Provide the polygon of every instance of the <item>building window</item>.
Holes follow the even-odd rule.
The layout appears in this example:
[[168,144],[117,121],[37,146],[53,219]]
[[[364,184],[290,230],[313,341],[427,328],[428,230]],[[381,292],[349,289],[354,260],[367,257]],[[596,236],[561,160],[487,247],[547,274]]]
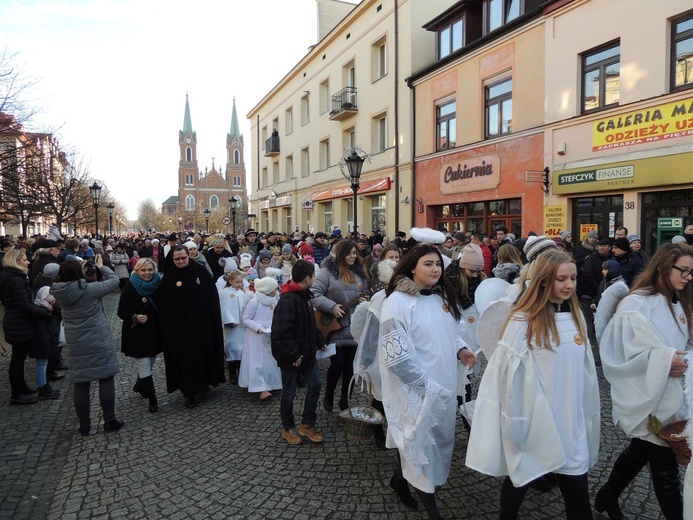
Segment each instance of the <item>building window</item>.
[[617,106],[619,101],[620,81],[620,42],[615,42],[588,52],[582,55],[582,113]]
[[541,2],[541,0],[484,0],[485,34],[495,30],[505,25],[528,11],[537,7]]
[[387,52],[386,37],[383,37],[372,45],[371,57],[372,67],[372,80],[376,81],[387,74]]
[[442,28],[438,32],[438,58],[439,60],[462,48],[464,44],[464,18],[460,18]]
[[240,164],[240,151],[238,150],[234,150],[233,156],[234,158],[234,164]]
[[486,115],[485,119],[486,125],[485,137],[490,138],[510,133],[512,130],[512,77],[485,87],[485,109]]
[[693,13],[690,13],[685,16],[672,21],[672,42],[671,69],[672,73],[671,84],[671,90],[677,90],[693,87]]
[[356,147],[355,131],[355,127],[351,127],[343,131],[343,148],[347,150]]
[[262,169],[261,178],[261,187],[265,188],[266,187],[268,186],[268,171],[267,167],[263,167]]
[[219,199],[216,195],[212,195],[210,198],[210,200],[209,205],[210,209],[215,209],[219,204]]
[[327,233],[332,233],[333,217],[333,205],[331,201],[324,203],[324,221],[325,219],[324,231]]
[[331,100],[329,80],[327,80],[320,84],[320,113],[322,114],[329,111],[331,107]]
[[293,157],[294,156],[290,155],[286,157],[285,179],[288,180],[292,179],[294,176],[294,172]]
[[310,174],[310,158],[309,147],[301,149],[301,173],[302,177],[308,177]]
[[280,178],[279,163],[277,162],[273,162],[272,165],[272,171],[273,175],[272,179],[272,183],[276,185],[280,182]]
[[286,208],[286,225],[285,229],[286,229],[288,233],[292,228],[292,210],[290,207]]
[[[355,66],[353,60],[343,68],[343,83],[348,87],[356,87]],[[346,97],[345,102],[350,103],[354,105],[356,104],[356,95],[355,90],[349,90]]]
[[186,147],[186,161],[190,162],[190,161],[194,160],[192,158],[192,148],[190,147]]
[[193,211],[195,208],[195,200],[193,196],[192,195],[188,195],[185,200],[185,207],[186,211]]
[[240,176],[234,176],[233,179],[233,185],[235,188],[238,187],[242,187],[241,178]]
[[373,128],[372,132],[373,136],[373,148],[375,152],[382,152],[387,149],[387,119],[384,113],[373,118]]
[[287,136],[293,132],[293,108],[291,107],[286,110],[285,115],[285,132]]
[[309,96],[307,95],[301,98],[301,124],[304,125],[308,124],[310,120],[309,103]]
[[444,150],[454,148],[456,143],[456,101],[452,100],[438,105],[436,111],[437,116],[436,127],[437,150]]
[[324,139],[326,140],[320,141],[320,164],[319,166],[321,170],[326,170],[330,165],[330,144],[329,139]]
[[374,231],[381,230],[384,234],[386,226],[386,195],[377,195],[371,197],[371,230]]
[[500,226],[504,226],[517,236],[522,236],[522,200],[518,198],[501,200],[443,205],[435,207],[434,217],[436,229],[441,231],[453,233],[458,231],[467,232],[473,232],[478,231],[490,236],[495,234],[495,229]]
[[194,181],[193,180],[193,175],[191,174],[186,174],[185,179],[186,186],[187,185],[193,185]]

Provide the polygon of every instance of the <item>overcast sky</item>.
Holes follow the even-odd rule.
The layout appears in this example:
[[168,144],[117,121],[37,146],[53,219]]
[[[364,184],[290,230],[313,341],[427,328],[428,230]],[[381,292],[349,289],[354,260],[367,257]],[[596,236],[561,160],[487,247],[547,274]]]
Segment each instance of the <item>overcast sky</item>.
[[76,149],[88,161],[94,177],[103,181],[116,198],[127,207],[129,218],[134,219],[139,202],[150,197],[158,207],[170,195],[177,195],[178,133],[183,124],[185,94],[189,94],[192,122],[198,138],[198,162],[201,169],[226,162],[225,139],[230,129],[233,96],[246,146],[246,170],[250,173],[250,125],[245,116],[273,86],[303,58],[317,38],[316,0],[46,0],[0,0],[0,43],[16,56],[26,75],[39,81],[33,94],[45,107],[39,119],[43,129],[59,128],[59,142]]

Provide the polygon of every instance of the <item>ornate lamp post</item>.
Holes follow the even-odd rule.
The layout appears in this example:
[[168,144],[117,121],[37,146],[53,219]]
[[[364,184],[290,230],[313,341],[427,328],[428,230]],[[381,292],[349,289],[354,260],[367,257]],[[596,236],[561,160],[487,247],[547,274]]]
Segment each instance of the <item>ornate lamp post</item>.
[[178,227],[179,231],[182,231],[182,217],[178,217],[177,219],[178,223]]
[[111,201],[107,206],[108,215],[109,219],[109,235],[113,235],[113,214],[115,206]]
[[95,181],[89,188],[92,196],[93,204],[95,211],[95,225],[96,229],[95,236],[98,236],[98,213],[99,201],[101,193],[102,187]]
[[209,224],[210,216],[211,212],[209,208],[206,208],[203,212],[205,217],[206,223],[206,232],[209,233]]
[[349,179],[351,183],[351,188],[353,192],[353,213],[354,231],[353,235],[354,241],[358,239],[357,208],[357,193],[360,186],[360,179],[362,167],[365,159],[358,155],[356,150],[352,149],[351,154],[345,160],[349,173]]
[[231,209],[232,227],[234,238],[236,235],[236,225],[235,220],[236,210],[238,205],[238,201],[236,197],[235,196],[230,199],[229,200],[230,209]]

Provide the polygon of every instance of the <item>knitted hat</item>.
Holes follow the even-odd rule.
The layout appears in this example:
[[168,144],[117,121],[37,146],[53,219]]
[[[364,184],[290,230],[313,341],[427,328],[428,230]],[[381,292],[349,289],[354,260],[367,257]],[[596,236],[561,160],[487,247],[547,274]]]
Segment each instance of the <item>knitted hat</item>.
[[477,244],[468,244],[463,249],[459,261],[459,267],[474,270],[482,270],[484,266],[484,261],[481,249]]
[[453,234],[453,238],[461,242],[465,242],[467,239],[466,235],[463,232],[459,231]]
[[260,261],[266,258],[269,259],[271,259],[271,253],[270,251],[266,249],[262,249],[258,254],[258,258]]
[[620,264],[615,260],[612,259],[605,262],[607,265],[607,279],[611,280],[621,274]]
[[381,244],[377,243],[373,246],[373,250],[382,250],[383,248],[383,246]]
[[241,269],[245,267],[251,267],[251,260],[252,258],[250,254],[241,254],[240,257],[240,267]]
[[270,276],[263,277],[265,278],[255,280],[255,290],[262,293],[268,295],[278,288],[278,283],[276,279]]
[[672,237],[671,242],[672,244],[681,243],[685,243],[686,241],[685,237],[684,237],[680,235],[675,235],[677,236]]
[[52,262],[47,264],[46,264],[43,269],[43,275],[48,278],[53,279],[57,274],[59,270],[60,265],[58,263]]
[[183,244],[185,248],[186,247],[189,251],[192,248],[196,249],[197,251],[198,247],[198,246],[194,241],[190,240]]
[[627,238],[630,244],[636,241],[641,242],[641,240],[639,236],[634,234],[633,235],[629,235]]
[[282,247],[281,252],[282,254],[286,253],[290,254],[294,253],[290,244],[286,244]]
[[571,237],[572,235],[572,233],[566,230],[564,230],[560,232],[560,236],[563,241],[565,241],[567,237]]
[[540,253],[549,249],[553,249],[557,248],[556,243],[552,240],[543,235],[541,236],[534,236],[528,237],[524,247],[524,252],[529,262],[532,262]]
[[558,237],[553,237],[552,239],[556,244],[558,246],[564,246],[564,242],[563,242],[562,238]]
[[597,238],[598,236],[598,234],[596,230],[595,229],[591,229],[588,233],[586,237],[587,238]]
[[300,246],[299,251],[299,253],[301,257],[310,256],[312,256],[314,252],[313,249],[310,244],[306,243],[304,243]]
[[258,279],[258,275],[257,271],[253,268],[251,266],[246,273],[246,279],[249,281],[256,280]]
[[621,250],[626,252],[630,250],[630,243],[628,239],[623,237],[620,237],[613,242],[613,247],[615,247]]

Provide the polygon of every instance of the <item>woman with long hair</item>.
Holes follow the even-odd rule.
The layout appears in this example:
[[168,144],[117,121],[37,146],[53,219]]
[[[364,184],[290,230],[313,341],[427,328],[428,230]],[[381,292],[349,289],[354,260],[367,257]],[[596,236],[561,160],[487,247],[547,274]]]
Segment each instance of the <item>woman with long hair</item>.
[[509,283],[513,283],[518,276],[523,266],[522,258],[518,249],[514,246],[510,244],[504,244],[499,249],[497,255],[498,263],[493,269],[493,275],[497,278],[503,279]]
[[111,331],[110,319],[106,316],[101,299],[119,287],[119,279],[112,270],[104,265],[101,255],[96,254],[94,265],[100,272],[104,280],[100,282],[88,282],[80,260],[67,260],[62,263],[51,290],[57,302],[61,304],[70,381],[74,386],[74,405],[79,421],[79,432],[84,436],[91,435],[90,402],[89,389],[92,381],[99,380],[99,397],[104,419],[104,431],[114,431],[119,429],[125,424],[115,417],[115,393],[114,376],[120,371],[116,350],[115,341]]
[[338,406],[342,411],[348,407],[347,400],[348,387],[353,374],[353,365],[357,344],[351,333],[351,316],[354,308],[346,308],[346,304],[351,302],[354,307],[358,297],[368,289],[368,278],[357,253],[356,242],[343,238],[332,248],[332,254],[325,259],[312,287],[314,297],[312,301],[314,308],[338,321],[339,328],[331,333],[326,339],[326,343],[336,343],[336,354],[330,357],[330,366],[327,373],[323,407],[331,413],[333,406],[334,395],[338,381],[342,379],[341,395]]
[[35,305],[28,277],[29,269],[29,261],[24,251],[20,249],[12,249],[5,253],[2,262],[3,270],[0,274],[0,299],[4,307],[3,328],[6,341],[12,345],[12,352],[9,367],[9,375],[11,390],[11,404],[18,405],[34,404],[38,400],[30,395],[38,390],[29,388],[25,380],[24,367],[26,359],[30,354],[37,359],[37,372],[36,377],[38,385],[39,399],[53,399],[54,392],[46,380],[46,371],[48,352],[36,353],[32,352],[37,346],[35,322],[39,320],[49,323],[53,320],[50,312],[45,308]]
[[134,391],[139,393],[149,401],[149,411],[153,413],[158,412],[158,403],[152,375],[153,366],[158,354],[162,352],[162,347],[160,334],[157,298],[157,292],[161,279],[158,273],[154,260],[150,258],[141,258],[135,266],[121,294],[118,309],[118,316],[123,320],[122,329],[122,351],[124,355],[135,359],[138,375]]
[[443,260],[439,251],[432,245],[424,243],[414,247],[404,255],[395,268],[386,290],[387,298],[381,307],[378,350],[382,385],[382,399],[388,424],[386,446],[398,449],[400,464],[390,480],[390,485],[406,508],[417,509],[417,503],[410,493],[408,484],[413,485],[430,518],[442,519],[436,505],[435,488],[447,482],[453,454],[457,405],[456,392],[458,385],[458,360],[471,367],[476,363],[476,355],[461,341],[460,328],[463,324],[456,291],[443,274]]
[[567,519],[592,520],[586,472],[596,463],[599,449],[600,421],[598,384],[593,355],[587,338],[586,327],[575,292],[577,275],[576,263],[569,253],[553,249],[544,252],[535,259],[531,280],[517,302],[502,329],[497,349],[490,359],[479,388],[467,452],[466,465],[484,474],[506,477],[501,489],[501,519],[516,519],[529,483],[550,472],[555,473],[564,499]]
[[645,269],[635,280],[630,292],[619,304],[600,341],[600,354],[605,376],[610,383],[614,420],[632,440],[618,457],[607,482],[598,492],[595,501],[595,509],[600,512],[605,511],[612,520],[625,518],[618,503],[619,496],[646,464],[650,464],[653,488],[665,519],[681,519],[683,514],[678,465],[670,447],[656,436],[651,421],[666,425],[684,418],[683,377],[687,366],[683,358],[691,336],[691,321],[693,317],[693,249],[686,245],[666,243],[658,249]]

